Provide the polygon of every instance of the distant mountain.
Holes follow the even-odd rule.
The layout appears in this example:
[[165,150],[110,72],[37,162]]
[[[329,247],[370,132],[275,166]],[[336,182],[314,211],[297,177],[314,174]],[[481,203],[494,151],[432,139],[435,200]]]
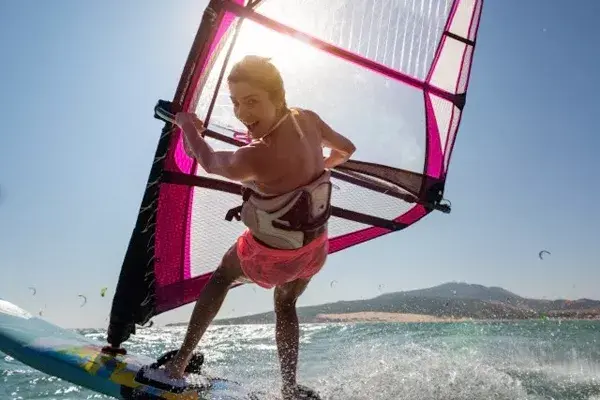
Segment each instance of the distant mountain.
[[[487,287],[482,285],[452,282],[429,288],[383,294],[372,299],[337,302],[297,308],[300,322],[322,322],[317,316],[323,314],[339,314],[363,312],[383,312],[421,314],[443,317],[486,319],[518,319],[539,318],[543,316],[559,316],[563,318],[590,317],[600,315],[600,301],[587,299],[572,300],[546,300],[525,298],[500,287]],[[242,317],[214,320],[214,324],[241,324],[274,323],[274,312],[266,312]]]
[[500,287],[488,287],[477,284],[471,284],[455,282],[449,282],[434,287],[409,291],[391,293],[382,296],[390,295],[395,296],[402,295],[412,297],[438,297],[442,298],[455,297],[459,297],[465,299],[470,299],[496,301],[504,301],[508,299],[523,299],[522,297]]

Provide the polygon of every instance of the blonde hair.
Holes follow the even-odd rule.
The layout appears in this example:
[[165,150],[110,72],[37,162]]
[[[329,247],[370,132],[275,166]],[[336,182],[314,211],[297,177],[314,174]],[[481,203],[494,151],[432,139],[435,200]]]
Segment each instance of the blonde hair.
[[271,62],[270,58],[253,55],[248,55],[234,65],[228,76],[228,83],[234,83],[245,82],[266,91],[269,95],[272,102],[277,105],[279,113],[288,109],[285,97],[285,90],[283,80],[279,71]]

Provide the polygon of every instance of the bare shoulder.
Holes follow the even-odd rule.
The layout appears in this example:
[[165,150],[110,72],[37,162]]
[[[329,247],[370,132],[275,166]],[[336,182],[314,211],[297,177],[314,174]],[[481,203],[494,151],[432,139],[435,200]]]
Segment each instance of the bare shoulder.
[[333,130],[324,120],[318,113],[312,110],[308,109],[298,109],[298,111],[313,123],[318,126],[320,130],[324,133],[327,133],[323,131],[332,130]]
[[248,169],[259,175],[263,174],[268,163],[266,162],[270,159],[269,148],[261,141],[254,141],[240,148],[235,151],[235,157],[238,163],[246,165]]
[[254,160],[259,159],[265,155],[268,149],[268,147],[261,141],[253,141],[248,144],[239,148],[235,151],[236,157],[249,161],[253,161]]
[[303,120],[307,127],[316,128],[322,137],[325,133],[326,134],[325,130],[330,129],[330,128],[321,118],[315,111],[308,109],[297,108],[293,110],[300,116],[300,118]]
[[309,118],[313,120],[321,135],[322,143],[327,147],[350,154],[354,152],[355,150],[354,144],[346,137],[338,132],[327,123],[315,112],[311,110],[302,110],[303,113]]
[[325,141],[333,136],[339,135],[332,127],[323,120],[319,114],[312,110],[306,109],[300,109],[301,113],[307,117],[318,129],[322,137]]
[[298,108],[297,107],[292,110],[296,111],[299,114],[314,121],[321,121],[321,119],[317,113],[312,110],[308,109]]

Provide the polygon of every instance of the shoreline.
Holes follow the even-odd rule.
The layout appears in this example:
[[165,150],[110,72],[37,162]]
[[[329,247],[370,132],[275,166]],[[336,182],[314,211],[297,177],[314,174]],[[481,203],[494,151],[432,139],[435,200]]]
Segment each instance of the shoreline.
[[[505,322],[542,321],[595,321],[600,322],[600,316],[595,316],[592,318],[569,316],[556,316],[520,318],[485,318],[467,317],[437,316],[426,314],[406,313],[384,312],[353,312],[355,313],[322,314],[318,314],[310,321],[301,322],[301,324],[345,323],[458,323],[462,322],[481,323]],[[271,324],[274,322],[234,322],[227,318],[222,320],[217,319],[213,321],[213,325],[242,325],[265,324]],[[187,322],[165,324],[165,326],[187,326]]]
[[399,313],[388,312],[353,312],[355,313],[332,314],[318,314],[315,318],[315,322],[319,323],[336,322],[381,322],[412,323],[433,322],[437,323],[444,322],[463,322],[475,320],[473,318],[461,317],[441,317],[425,314]]
[[436,316],[425,314],[399,313],[389,312],[356,312],[354,313],[332,314],[320,314],[316,316],[314,323],[333,323],[337,322],[352,323],[356,322],[361,323],[377,322],[396,323],[446,323],[469,322],[477,323],[486,322],[513,322],[539,320],[558,321],[600,321],[600,315],[593,318],[560,316],[556,316],[521,318],[484,318],[466,317]]

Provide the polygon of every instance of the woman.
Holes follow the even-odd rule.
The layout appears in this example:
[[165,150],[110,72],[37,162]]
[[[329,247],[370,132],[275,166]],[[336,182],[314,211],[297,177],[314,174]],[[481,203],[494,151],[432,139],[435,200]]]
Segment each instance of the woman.
[[[177,378],[182,376],[194,349],[217,313],[231,285],[237,281],[249,281],[265,288],[274,288],[274,305],[276,316],[276,339],[282,374],[282,391],[284,399],[294,399],[298,393],[296,374],[298,354],[299,330],[295,304],[313,276],[323,268],[328,252],[327,227],[331,189],[328,170],[348,160],[356,149],[351,141],[334,131],[312,111],[287,108],[282,78],[275,66],[267,59],[255,56],[247,56],[235,65],[227,79],[236,117],[248,128],[251,142],[235,151],[214,151],[203,139],[204,124],[192,113],[177,113],[176,123],[183,130],[186,150],[207,172],[240,182],[245,189],[243,205],[238,216],[248,228],[227,252],[198,299],[184,340],[178,353],[165,368],[171,377]],[[331,149],[330,156],[323,158],[323,146]]]

